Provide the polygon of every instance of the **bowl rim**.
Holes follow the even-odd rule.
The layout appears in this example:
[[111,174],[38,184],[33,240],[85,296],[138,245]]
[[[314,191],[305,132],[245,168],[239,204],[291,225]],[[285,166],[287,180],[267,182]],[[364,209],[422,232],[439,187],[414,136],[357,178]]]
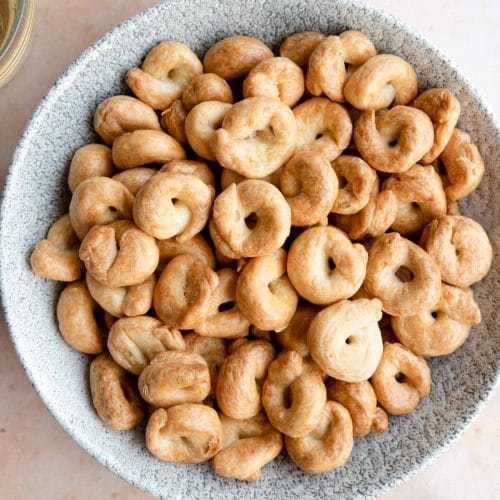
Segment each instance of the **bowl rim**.
[[[9,303],[9,299],[6,295],[4,285],[9,270],[4,266],[4,233],[6,229],[3,223],[5,213],[8,209],[7,202],[14,179],[24,159],[24,150],[39,117],[50,105],[52,100],[57,98],[76,79],[79,66],[92,59],[99,49],[121,33],[130,24],[134,24],[137,20],[162,7],[165,2],[162,1],[122,21],[85,49],[63,72],[40,101],[27,123],[15,149],[3,183],[2,196],[0,208],[0,305],[7,328],[18,358],[29,379],[32,386],[60,427],[87,453],[109,470],[133,486],[154,496],[158,495],[157,489],[127,476],[120,466],[110,463],[104,458],[97,455],[58,415],[58,409],[43,394],[29,367],[29,362],[18,348],[16,340],[17,334],[13,325]],[[368,4],[361,0],[327,0],[333,3],[353,6],[358,9],[364,9],[368,16],[391,22],[407,34],[418,40],[424,48],[431,51],[454,71],[477,102],[481,105],[493,127],[496,137],[500,140],[500,122],[482,94],[472,83],[462,69],[431,41],[406,22],[378,7]],[[463,417],[462,423],[454,427],[454,432],[433,447],[424,458],[412,468],[388,480],[381,486],[371,486],[370,497],[382,494],[407,481],[432,463],[455,443],[469,427],[500,385],[500,373],[497,369],[494,380],[481,394],[472,411]],[[186,0],[168,0],[173,9],[179,3]],[[217,0],[221,3],[230,3],[232,0]]]

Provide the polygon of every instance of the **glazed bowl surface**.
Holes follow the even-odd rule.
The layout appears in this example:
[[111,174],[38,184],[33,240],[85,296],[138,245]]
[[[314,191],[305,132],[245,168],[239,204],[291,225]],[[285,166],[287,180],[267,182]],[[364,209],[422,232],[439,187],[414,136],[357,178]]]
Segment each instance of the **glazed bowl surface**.
[[4,190],[0,223],[0,273],[3,307],[8,326],[20,359],[36,390],[62,427],[89,453],[107,467],[133,484],[157,496],[168,498],[319,498],[324,497],[359,498],[377,495],[410,477],[451,444],[471,421],[494,390],[497,381],[499,352],[497,311],[494,306],[499,273],[496,266],[474,290],[484,318],[464,346],[451,356],[429,360],[433,378],[431,394],[408,417],[391,417],[389,433],[356,439],[352,456],[345,466],[323,475],[308,475],[297,469],[284,453],[264,469],[261,480],[252,484],[224,479],[213,474],[208,464],[188,465],[163,463],[149,454],[144,445],[143,429],[129,432],[116,432],[105,427],[92,408],[88,386],[89,357],[72,350],[58,335],[55,310],[60,284],[37,278],[30,269],[29,257],[36,242],[43,238],[51,224],[68,209],[69,193],[66,182],[69,161],[76,148],[98,139],[91,126],[95,106],[108,96],[128,92],[123,78],[128,67],[137,65],[152,46],[161,40],[172,39],[184,42],[200,55],[217,40],[233,34],[245,34],[258,37],[276,49],[285,36],[297,31],[315,30],[334,35],[346,29],[362,30],[373,40],[379,53],[395,53],[413,64],[418,75],[420,89],[436,86],[448,86],[461,102],[462,110],[459,126],[471,135],[485,159],[486,174],[478,190],[461,204],[463,212],[481,222],[493,242],[498,240],[499,208],[495,170],[500,161],[500,129],[479,95],[451,61],[429,42],[403,23],[377,9],[349,0],[247,0],[243,2],[228,0],[173,0],[158,5],[121,24],[88,49],[67,69],[38,107],[26,129],[13,158]]

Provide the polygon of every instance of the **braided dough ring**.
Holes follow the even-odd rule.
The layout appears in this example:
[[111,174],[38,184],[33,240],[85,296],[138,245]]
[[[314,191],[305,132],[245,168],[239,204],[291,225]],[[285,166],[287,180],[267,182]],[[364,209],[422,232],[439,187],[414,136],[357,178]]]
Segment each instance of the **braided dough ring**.
[[146,447],[154,455],[164,461],[191,463],[198,463],[209,460],[219,452],[222,447],[223,439],[220,421],[217,412],[206,405],[186,403],[166,409],[160,408],[154,411],[150,417],[146,429]]
[[288,351],[283,353],[274,361],[270,364],[267,377],[262,389],[262,403],[272,425],[281,432],[292,437],[301,437],[310,433],[317,425],[321,417],[326,401],[326,391],[320,371],[312,364],[305,361],[300,354],[294,351]]
[[369,165],[360,158],[345,155],[336,158],[332,164],[334,170],[338,178],[340,188],[336,199],[331,209],[332,212],[340,214],[353,214],[358,212],[368,204],[373,186],[377,179],[377,174]]
[[446,214],[447,205],[446,198],[440,177],[432,166],[423,166],[416,164],[407,171],[392,175],[383,182],[382,189],[392,191],[397,199],[397,214],[391,228],[402,234],[414,234],[420,232],[428,222]]
[[182,103],[188,111],[198,104],[205,101],[217,101],[233,104],[233,94],[230,86],[224,79],[214,73],[203,73],[191,79],[183,92],[182,99]]
[[359,110],[380,110],[390,106],[393,102],[397,105],[406,105],[417,96],[417,75],[410,64],[397,56],[389,54],[381,54],[370,58],[361,66],[357,69],[344,86],[344,96],[349,103]]
[[341,404],[349,411],[353,425],[353,433],[355,437],[362,437],[372,432],[381,433],[388,431],[388,419],[387,415],[383,409],[377,406],[377,400],[375,392],[369,381],[365,381],[353,383],[332,379],[327,386],[327,391],[328,399],[335,401]]
[[341,466],[346,463],[351,453],[354,444],[353,435],[353,425],[348,410],[340,404],[332,401],[328,401],[315,428],[305,436],[294,438],[286,435],[285,439],[287,452],[294,463],[301,469],[310,473],[322,473]]
[[298,236],[291,245],[289,252],[287,266],[288,275],[297,292],[305,299],[315,304],[328,304],[351,297],[361,286],[365,277],[367,253],[364,247],[360,244],[352,244],[343,231],[331,226],[309,228]]
[[238,306],[251,323],[263,330],[281,330],[288,325],[296,309],[298,302],[298,296],[286,275],[286,253],[284,249],[280,249],[273,254],[252,259],[245,265],[238,278],[236,289],[236,299]]
[[[290,231],[291,221],[291,212],[288,204],[279,190],[269,183],[261,180],[252,179],[236,184],[232,184],[215,199],[212,210],[215,228],[223,241],[227,244],[233,253],[242,257],[257,257],[271,254],[283,245]],[[255,227],[249,219],[253,214],[256,218]]]
[[318,366],[331,377],[348,382],[361,382],[368,379],[374,372],[380,360],[383,348],[381,335],[378,322],[382,317],[381,302],[377,299],[358,299],[350,301],[345,300],[332,305],[320,311],[310,324],[307,335],[307,343],[311,356]]
[[190,254],[183,254],[175,257],[167,264],[160,277],[155,288],[153,301],[155,310],[159,318],[168,324],[181,329],[191,329],[202,322],[208,313],[211,301],[219,283],[218,275],[209,267],[196,257]]
[[431,375],[429,367],[424,359],[412,353],[409,349],[398,343],[386,343],[384,345],[384,350],[381,361],[371,380],[372,384],[379,402],[387,412],[393,415],[402,415],[411,412],[416,406],[421,398],[425,397],[430,393]]
[[374,111],[366,111],[356,120],[353,136],[356,146],[364,160],[371,166],[377,170],[390,173],[397,172],[403,172],[419,161],[432,147],[434,139],[434,132],[431,120],[422,110],[405,106],[396,106],[377,116]]
[[281,171],[280,182],[281,190],[290,206],[291,212],[291,223],[295,226],[310,226],[322,221],[328,214],[338,194],[338,180],[330,165],[324,156],[318,153],[305,151],[296,154],[288,161]]
[[454,201],[466,197],[475,190],[481,181],[485,168],[483,160],[476,145],[472,143],[469,135],[459,129],[455,129],[441,156],[441,159],[446,169],[445,186],[445,192],[448,199]]
[[240,480],[257,481],[261,476],[261,469],[279,454],[283,445],[282,434],[272,427],[264,413],[260,413],[250,419],[240,420],[232,418],[220,413],[219,415],[223,432],[223,446],[221,451],[214,457],[212,465],[215,472],[222,476]]
[[450,354],[460,347],[468,337],[471,326],[477,324],[481,321],[481,314],[478,306],[475,302],[471,288],[458,288],[443,283],[440,300],[433,310],[425,312],[412,316],[391,318],[391,325],[399,341],[412,350],[415,354],[423,356],[437,356]]
[[283,165],[292,155],[295,148],[297,136],[297,125],[291,110],[278,99],[267,97],[250,97],[239,102],[231,107],[225,116],[221,128],[216,131],[211,142],[212,149],[218,162],[224,167],[231,169],[249,178],[260,178],[270,174]]
[[184,44],[173,41],[162,41],[149,51],[143,63],[141,68],[129,68],[126,77],[127,84],[139,99],[155,109],[164,110],[175,100],[180,98],[186,86],[193,77],[203,72],[202,64],[196,55]]
[[357,31],[346,31],[338,36],[329,36],[324,39],[315,47],[310,56],[308,66],[306,81],[308,91],[317,97],[323,93],[333,101],[344,102],[343,88],[348,78],[346,69],[346,65],[360,66],[370,58],[377,54],[374,45],[364,34]]
[[[435,261],[441,272],[443,281],[459,287],[467,287],[480,280],[487,274],[491,266],[493,258],[493,251],[486,232],[479,223],[467,217],[461,216],[444,216],[439,219],[434,220],[425,227],[421,237],[421,243],[424,248]],[[428,306],[427,310],[432,309]]]
[[167,239],[175,236],[179,242],[185,242],[201,231],[207,223],[215,190],[193,175],[167,172],[162,172],[151,178],[139,191],[133,208],[134,220],[142,230],[158,239]]
[[317,152],[322,154],[326,157],[328,161],[332,161],[342,153],[342,151],[348,147],[351,140],[352,132],[352,123],[348,113],[344,107],[325,98],[316,97],[307,100],[295,107],[293,111],[296,120],[297,128],[297,148],[296,152],[309,151]]
[[237,347],[225,360],[221,368],[217,379],[216,392],[217,402],[222,412],[230,417],[241,420],[251,418],[258,414],[262,408],[261,395],[261,388],[267,374],[269,366],[275,355],[275,351],[272,345],[266,341],[258,340],[245,341]]
[[235,302],[236,298],[236,286],[238,277],[238,273],[233,269],[229,268],[224,268],[216,272],[219,282],[211,298],[207,314],[201,322],[194,327],[195,332],[201,335],[212,337],[227,338],[233,338],[247,335],[250,323],[240,309],[239,304]]
[[434,127],[434,143],[430,150],[421,158],[421,163],[425,164],[429,164],[436,160],[443,151],[450,140],[455,126],[460,115],[461,107],[459,102],[449,89],[445,88],[432,88],[425,91],[421,94],[413,101],[412,106],[422,110],[430,117]]
[[438,301],[441,293],[441,274],[438,267],[430,255],[417,245],[399,235],[399,233],[388,233],[375,239],[368,251],[368,262],[364,287],[369,294],[381,300],[383,310],[392,316],[409,316],[432,309]]
[[159,251],[155,239],[142,231],[132,222],[123,220],[114,222],[105,226],[93,226],[85,237],[80,247],[79,255],[88,271],[98,282],[107,287],[125,287],[142,283],[155,272],[159,259]]

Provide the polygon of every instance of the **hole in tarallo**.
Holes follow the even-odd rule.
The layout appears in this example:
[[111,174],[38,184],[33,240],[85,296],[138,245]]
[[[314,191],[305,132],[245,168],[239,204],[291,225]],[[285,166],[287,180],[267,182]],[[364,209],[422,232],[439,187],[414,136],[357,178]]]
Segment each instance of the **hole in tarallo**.
[[352,336],[350,336],[345,339],[345,343],[348,345],[352,344],[354,340]]
[[330,272],[334,271],[336,267],[335,263],[332,257],[329,257],[328,260],[328,267]]
[[231,309],[235,306],[235,302],[233,301],[227,301],[229,302],[225,302],[219,305],[218,310],[220,312],[222,312],[227,311]]
[[179,200],[176,198],[172,198],[172,204],[175,205]]
[[435,319],[437,318],[438,314],[438,312],[437,311],[433,311],[432,313],[431,311],[431,316]]
[[395,376],[396,381],[399,383],[404,383],[406,378],[406,377],[402,372],[398,372]]
[[257,215],[253,212],[247,216],[244,220],[245,220],[245,223],[248,229],[252,229],[251,230],[255,228],[257,224]]
[[412,281],[414,278],[414,274],[410,269],[405,266],[401,266],[396,272],[396,275],[399,280],[405,283],[408,282]]
[[287,409],[291,408],[292,404],[292,392],[290,387],[288,387],[285,389],[284,400],[284,405],[286,409]]

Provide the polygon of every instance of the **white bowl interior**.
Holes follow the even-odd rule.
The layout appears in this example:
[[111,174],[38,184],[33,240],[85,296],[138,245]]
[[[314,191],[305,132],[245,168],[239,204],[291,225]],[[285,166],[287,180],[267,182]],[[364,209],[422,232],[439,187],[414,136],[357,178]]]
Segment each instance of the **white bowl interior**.
[[493,170],[499,161],[499,132],[494,120],[477,94],[448,60],[414,31],[391,17],[357,2],[329,0],[275,1],[255,0],[244,2],[222,1],[178,0],[161,4],[122,24],[89,49],[64,74],[38,108],[18,147],[8,177],[1,214],[0,265],[3,304],[7,321],[20,358],[31,380],[47,406],[59,422],[83,448],[105,465],[134,484],[156,495],[172,498],[192,498],[249,496],[352,497],[374,495],[398,483],[416,471],[448,445],[470,421],[493,389],[497,378],[499,345],[496,334],[494,296],[497,273],[493,270],[475,291],[483,314],[483,323],[474,329],[465,346],[451,356],[430,360],[433,382],[431,395],[408,416],[390,419],[390,431],[382,436],[372,435],[356,440],[353,453],[347,465],[329,473],[317,476],[303,474],[283,453],[272,465],[265,467],[262,479],[256,485],[226,480],[212,474],[207,464],[189,466],[164,463],[151,456],[144,447],[143,432],[117,432],[107,429],[97,417],[90,403],[88,385],[88,357],[72,350],[59,336],[55,319],[55,307],[60,285],[36,277],[29,268],[29,257],[35,243],[43,237],[54,220],[67,210],[69,195],[66,178],[69,161],[75,149],[97,138],[91,127],[95,106],[107,96],[125,92],[124,75],[127,68],[138,64],[149,49],[161,39],[174,39],[186,43],[200,55],[217,40],[232,34],[246,34],[256,36],[276,48],[284,37],[294,32],[309,29],[335,34],[346,29],[358,29],[369,35],[379,51],[397,54],[411,62],[418,73],[420,87],[448,86],[463,104],[460,125],[476,141],[486,162],[487,173],[478,191],[461,204],[465,213],[480,221],[494,240],[498,208]]

